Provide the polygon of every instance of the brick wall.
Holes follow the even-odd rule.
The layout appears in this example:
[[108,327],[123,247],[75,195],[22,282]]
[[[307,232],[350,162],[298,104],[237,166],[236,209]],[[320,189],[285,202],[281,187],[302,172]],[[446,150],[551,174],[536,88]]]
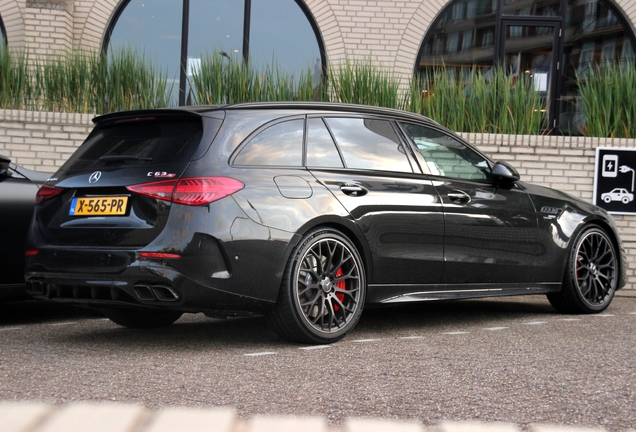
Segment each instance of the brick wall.
[[46,172],[55,172],[83,141],[92,129],[92,120],[93,115],[9,110],[0,110],[0,154],[8,156],[16,163],[30,169]]
[[25,42],[30,54],[40,58],[52,55],[58,55],[70,51],[73,47],[72,33],[73,21],[73,3],[65,0],[49,0],[47,1],[27,1],[23,16],[24,20]]
[[[464,138],[477,146],[495,160],[506,160],[516,167],[524,180],[562,190],[588,201],[592,201],[595,152],[596,147],[636,148],[636,139],[606,139],[582,137],[533,136],[529,135],[498,135],[463,133]],[[27,168],[47,172],[55,172],[83,141],[92,128],[92,115],[4,110],[0,110],[0,154],[8,156],[15,162]],[[636,274],[636,215],[615,215],[615,219],[627,252],[628,264],[628,280],[633,281]],[[636,290],[636,284],[632,282],[627,288]]]

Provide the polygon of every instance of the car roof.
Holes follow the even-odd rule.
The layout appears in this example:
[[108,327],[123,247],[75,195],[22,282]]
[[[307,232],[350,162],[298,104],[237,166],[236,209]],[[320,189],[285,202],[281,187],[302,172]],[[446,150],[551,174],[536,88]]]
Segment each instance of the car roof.
[[422,115],[396,109],[363,105],[339,103],[321,102],[292,101],[288,102],[254,102],[220,105],[189,106],[146,110],[124,111],[106,114],[92,119],[95,124],[112,120],[157,114],[168,115],[202,116],[206,113],[228,110],[234,111],[247,110],[279,110],[302,111],[312,111],[318,113],[346,113],[380,115],[396,117],[422,122],[441,127],[438,123]]

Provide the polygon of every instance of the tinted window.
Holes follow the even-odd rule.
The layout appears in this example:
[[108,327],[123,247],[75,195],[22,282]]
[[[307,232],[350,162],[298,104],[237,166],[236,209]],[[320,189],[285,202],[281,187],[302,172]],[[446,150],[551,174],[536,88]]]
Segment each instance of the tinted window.
[[307,166],[334,167],[343,167],[342,161],[331,136],[322,119],[308,119],[307,142]]
[[[197,71],[201,57],[216,52],[229,59],[239,60],[249,58],[254,65],[261,66],[265,62],[297,79],[308,70],[314,71],[317,86],[322,69],[319,40],[310,20],[303,10],[301,0],[253,0],[249,1],[205,0],[189,0],[189,10],[187,31],[188,43],[187,55],[189,72]],[[116,13],[117,18],[106,33],[108,49],[132,48],[135,53],[148,56],[160,69],[167,71],[169,83],[173,83],[172,96],[176,99],[179,94],[179,81],[184,0],[132,0],[117,2],[123,4]],[[187,94],[187,89],[182,87],[181,91]]]
[[302,152],[304,128],[304,121],[300,119],[296,120],[288,121],[276,124],[264,130],[254,137],[250,141],[239,153],[234,161],[234,165],[253,166],[302,166]]
[[451,136],[437,130],[414,124],[402,124],[412,139],[425,160],[428,170],[431,174],[459,179],[485,181],[489,179],[490,168],[486,160],[480,155]]
[[154,118],[150,120],[146,120],[113,124],[104,126],[98,125],[80,148],[71,157],[64,166],[68,169],[75,169],[102,168],[106,166],[132,166],[187,162],[191,159],[201,140],[202,134],[202,124],[200,119],[180,119]]
[[403,147],[389,121],[373,119],[345,118],[327,118],[326,121],[334,136],[348,168],[406,172],[413,172]]

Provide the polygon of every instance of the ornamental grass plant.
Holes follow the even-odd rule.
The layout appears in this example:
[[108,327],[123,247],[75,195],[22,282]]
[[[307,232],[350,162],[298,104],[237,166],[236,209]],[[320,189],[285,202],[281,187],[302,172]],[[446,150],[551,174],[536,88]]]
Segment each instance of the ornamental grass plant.
[[636,138],[636,99],[634,95],[636,91],[636,70],[631,62],[629,65],[602,64],[591,68],[588,77],[581,76],[577,77],[583,111],[586,121],[582,131],[584,135],[596,137],[625,138]]
[[345,61],[329,68],[329,77],[324,100],[334,102],[358,104],[391,108],[402,109],[406,106],[405,97],[401,96],[399,80],[388,70],[374,66],[370,59],[357,61],[345,59]]
[[277,101],[316,101],[321,90],[322,83],[313,84],[312,70],[308,67],[297,77],[282,70],[274,60],[271,64],[259,65],[244,62],[240,59],[229,58],[217,52],[202,55],[200,69],[192,74],[189,81],[192,100],[196,104],[226,104],[248,102]]
[[[297,76],[286,72],[274,60],[269,64],[257,65],[214,52],[202,55],[200,67],[189,78],[189,100],[196,104],[225,104],[255,101],[325,101],[360,104],[402,109],[425,115],[454,131],[511,134],[540,134],[546,132],[545,102],[535,89],[530,74],[511,76],[502,69],[491,69],[484,72],[478,68],[460,69],[441,66],[411,78],[406,88],[390,70],[375,66],[371,60],[345,60],[329,67],[327,79],[314,76],[310,65]],[[30,58],[27,53],[0,49],[0,108],[101,114],[121,110],[158,108],[177,105],[169,82],[178,77],[168,77],[167,72],[154,65],[150,59],[128,47],[103,56],[93,53],[74,53],[44,59]],[[631,64],[622,66],[606,64],[592,68],[587,76],[577,78],[581,98],[579,102],[586,120],[582,134],[597,137],[636,138],[636,100],[632,94],[636,88],[636,69]]]
[[2,50],[0,57],[0,108],[62,112],[93,113],[100,114],[114,111],[136,109],[164,107],[169,105],[171,96],[167,86],[167,75],[132,50],[120,50],[106,56],[90,53],[73,52],[53,58],[29,60],[27,53],[11,53],[7,50]]
[[410,88],[409,110],[429,117],[452,130],[466,132],[513,134],[541,134],[546,126],[546,118],[544,104],[539,93],[534,88],[530,77],[524,74],[518,77],[511,76],[502,69],[490,70],[484,73],[476,68],[460,71],[456,74],[454,68],[440,67],[413,79]]
[[28,103],[33,97],[32,93],[33,89],[31,85],[31,75],[27,65],[27,57],[24,53],[12,54],[6,49],[0,49],[0,108],[11,109],[28,109]]

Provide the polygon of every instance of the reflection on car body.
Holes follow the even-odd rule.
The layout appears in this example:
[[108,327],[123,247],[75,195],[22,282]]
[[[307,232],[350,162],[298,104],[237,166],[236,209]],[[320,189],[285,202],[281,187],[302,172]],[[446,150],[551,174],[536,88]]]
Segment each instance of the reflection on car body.
[[[264,312],[271,326],[287,340],[325,344],[339,340],[354,328],[365,304],[545,293],[554,307],[563,312],[591,313],[603,311],[625,282],[624,252],[612,220],[604,210],[558,191],[522,182],[515,168],[504,162],[495,162],[451,132],[425,117],[394,110],[351,105],[316,103],[255,103],[246,104],[115,113],[95,118],[96,127],[86,141],[41,190],[29,237],[26,274],[30,294],[38,298],[75,303],[98,308],[112,320],[127,327],[156,327],[171,324],[184,312],[203,312],[211,316]],[[124,214],[111,214],[107,209],[80,215],[72,209],[80,199],[119,199],[126,201]],[[175,173],[165,178],[147,173]]]

